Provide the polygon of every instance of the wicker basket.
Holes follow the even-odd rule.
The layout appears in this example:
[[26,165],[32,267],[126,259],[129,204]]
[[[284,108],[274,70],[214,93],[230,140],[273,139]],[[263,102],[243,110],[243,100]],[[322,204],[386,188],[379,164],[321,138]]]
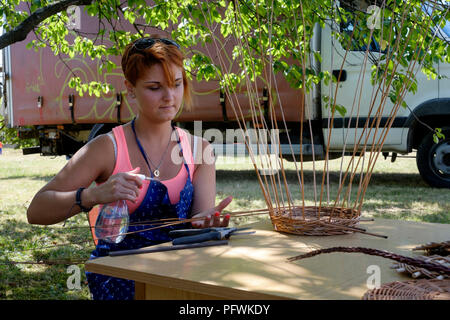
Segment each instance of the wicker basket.
[[275,210],[270,213],[271,220],[275,230],[281,232],[299,235],[317,236],[340,235],[355,232],[350,228],[354,228],[359,224],[360,216],[356,211],[346,208],[341,208],[321,207],[319,216],[319,207],[312,207],[292,207],[290,209]]
[[382,285],[379,289],[373,289],[366,292],[362,299],[365,300],[450,300],[450,280],[437,280],[433,279],[431,280],[416,280],[401,282],[393,282]]

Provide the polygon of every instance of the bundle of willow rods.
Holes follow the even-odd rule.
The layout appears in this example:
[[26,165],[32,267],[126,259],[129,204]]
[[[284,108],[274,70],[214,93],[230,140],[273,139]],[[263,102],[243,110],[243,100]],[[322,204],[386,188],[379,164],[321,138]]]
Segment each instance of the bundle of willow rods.
[[414,251],[422,250],[426,252],[428,254],[434,254],[442,256],[448,256],[450,253],[450,241],[445,241],[443,242],[436,243],[434,242],[428,243],[417,247],[412,249]]
[[362,298],[364,300],[450,300],[450,280],[428,280],[423,279],[421,280],[414,280],[402,282],[397,281],[385,284],[378,288],[372,289],[366,292]]
[[[336,113],[340,86],[339,81],[329,86],[329,100],[322,112],[328,117],[327,134],[324,144],[323,166],[321,184],[316,182],[316,174],[320,174],[315,165],[320,158],[314,154],[313,124],[314,116],[306,106],[309,98],[314,98],[312,91],[307,91],[307,74],[316,67],[312,63],[313,50],[308,44],[313,37],[315,28],[305,17],[310,10],[315,10],[309,5],[315,1],[294,1],[290,7],[293,25],[280,37],[276,11],[273,3],[267,6],[267,16],[255,14],[254,19],[259,31],[251,30],[240,9],[247,11],[250,7],[257,8],[259,2],[249,2],[234,1],[230,34],[224,41],[219,37],[212,37],[211,45],[205,47],[209,56],[219,70],[232,70],[231,61],[251,61],[239,66],[238,74],[244,75],[239,87],[229,83],[229,74],[217,74],[231,111],[229,117],[234,119],[242,133],[254,128],[268,132],[272,129],[281,130],[285,133],[290,152],[282,152],[280,136],[275,135],[269,138],[244,134],[244,143],[254,168],[259,185],[275,229],[301,235],[326,235],[345,234],[352,230],[342,228],[357,224],[355,217],[360,217],[363,203],[375,165],[381,153],[389,131],[406,95],[411,89],[412,81],[424,62],[429,48],[421,48],[422,43],[412,38],[414,28],[424,37],[428,38],[432,20],[428,20],[426,28],[419,24],[408,26],[408,15],[415,11],[412,2],[381,3],[381,14],[387,8],[396,13],[395,19],[381,16],[381,21],[391,22],[382,24],[386,48],[379,50],[379,55],[385,57],[374,64],[378,81],[373,86],[370,101],[361,101],[365,90],[364,76],[371,67],[367,64],[369,57],[373,57],[370,47],[371,39],[375,39],[373,27],[364,39],[358,38],[358,27],[368,33],[366,20],[353,16],[351,36],[342,45],[345,52],[337,52],[342,59],[341,66],[336,68],[341,73],[345,69],[348,55],[352,54],[351,46],[353,41],[365,41],[366,47],[353,103],[345,107],[352,108],[344,117],[359,118],[362,114],[361,106],[369,103],[363,127],[356,125],[353,147],[347,140],[351,127],[349,122],[343,148],[338,190],[333,204],[329,173],[332,148],[330,144],[335,118],[342,118]],[[279,87],[282,73],[274,68],[274,61],[295,55],[273,55],[273,48],[284,44],[287,39],[294,45],[288,51],[296,52],[300,76],[296,79],[301,85],[298,92],[299,140],[300,149],[298,165],[293,146],[294,136],[289,126]],[[303,149],[305,142],[312,145],[313,181],[314,202],[316,221],[307,216],[303,209],[301,219],[284,219],[279,208],[301,206],[306,207]],[[222,22],[214,22],[209,7],[198,2],[196,7],[203,16],[199,23],[213,35]],[[301,199],[296,199],[284,168],[283,158],[293,158]],[[386,104],[390,99],[396,72],[407,74],[397,91],[397,98],[392,106]],[[332,32],[341,30],[334,28],[340,21],[335,20],[335,7],[331,5],[328,15]],[[277,169],[268,156],[271,152],[269,145],[278,147]],[[351,210],[356,215],[340,217],[336,220],[332,220],[339,210]],[[324,208],[331,208],[326,225],[320,219]],[[345,170],[344,157],[347,148],[352,156]],[[406,66],[402,58],[408,53],[407,48],[414,48]],[[257,145],[263,153],[254,152],[250,145]],[[266,170],[277,173],[271,175],[261,174],[260,169]],[[235,46],[231,54],[223,48],[229,45]],[[337,47],[332,42],[331,60]],[[242,102],[241,94],[248,95],[248,101]],[[269,97],[261,96],[261,92],[269,92]],[[310,139],[302,137],[309,130]],[[267,102],[265,111],[261,99]],[[250,39],[258,41],[257,47]],[[252,59],[258,60],[260,64],[253,63]]]
[[[391,269],[395,269],[398,273],[404,273],[411,276],[412,278],[427,277],[425,278],[436,279],[441,280],[445,278],[449,278],[449,275],[444,275],[422,268],[403,263],[397,262],[391,265]],[[423,260],[427,262],[431,262],[440,264],[446,266],[450,267],[450,257],[443,257],[439,255],[435,255],[431,256],[418,256],[417,259]]]
[[450,275],[450,268],[446,266],[431,262],[426,262],[422,260],[404,256],[387,251],[369,248],[359,247],[333,247],[329,248],[321,249],[309,252],[305,254],[300,255],[288,258],[287,260],[291,262],[298,260],[315,256],[320,254],[337,252],[352,253],[361,253],[376,256],[378,256],[389,259],[399,262],[433,271],[446,275]]
[[83,264],[89,259],[87,258],[85,259],[55,259],[49,260],[27,261],[14,261],[10,260],[6,261],[0,261],[0,265],[15,265],[19,264],[40,265],[74,265]]

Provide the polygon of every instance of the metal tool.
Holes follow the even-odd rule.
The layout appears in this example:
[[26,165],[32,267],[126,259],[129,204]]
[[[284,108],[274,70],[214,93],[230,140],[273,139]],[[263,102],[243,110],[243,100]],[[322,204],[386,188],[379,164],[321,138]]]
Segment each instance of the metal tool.
[[190,249],[195,248],[215,246],[228,245],[228,240],[221,240],[219,241],[212,241],[205,243],[197,243],[185,244],[169,246],[152,246],[148,248],[135,249],[109,252],[109,256],[113,257],[116,256],[122,256],[127,255],[159,252],[177,250]]
[[237,228],[223,227],[221,228],[215,228],[193,229],[189,229],[173,230],[169,232],[169,236],[174,240],[172,241],[173,245],[187,244],[194,243],[198,243],[213,240],[220,240],[229,239],[231,235],[235,235],[252,234],[256,231],[246,232],[241,232],[239,231],[251,229],[249,228]]

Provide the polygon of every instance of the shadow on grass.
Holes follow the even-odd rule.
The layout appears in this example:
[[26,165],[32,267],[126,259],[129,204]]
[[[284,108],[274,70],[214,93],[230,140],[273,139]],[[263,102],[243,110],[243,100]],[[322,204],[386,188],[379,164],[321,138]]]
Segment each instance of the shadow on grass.
[[45,232],[42,232],[43,228],[36,227],[25,222],[17,221],[12,219],[8,219],[1,224],[0,229],[0,233],[1,237],[5,244],[14,246],[18,242],[25,241],[29,241],[37,235],[41,236],[45,235]]
[[[450,224],[450,202],[443,197],[448,190],[430,188],[422,179],[419,174],[395,173],[391,174],[373,173],[364,200],[363,211],[371,213],[374,217],[398,220],[403,220]],[[260,188],[254,170],[242,170],[238,171],[226,170],[217,170],[217,179],[219,188],[225,185],[243,185],[247,182],[246,189]],[[244,207],[251,200],[261,199],[264,203],[262,196],[256,192],[247,192],[247,190],[234,190],[227,188],[228,192],[232,193],[235,202]],[[305,192],[305,200],[314,202],[314,195],[312,191],[313,173],[310,169],[304,172]],[[340,176],[339,172],[329,172],[331,191],[331,198],[333,203],[336,196]],[[299,186],[297,174],[294,170],[286,170],[285,173],[289,184]],[[319,190],[322,177],[322,173],[316,173],[316,179]],[[302,199],[297,190],[292,189],[292,195],[294,199]],[[352,189],[352,204],[356,197],[357,185],[353,184],[356,187]],[[359,176],[354,178],[354,183],[359,183]]]
[[50,175],[34,174],[26,174],[24,175],[13,175],[2,178],[2,180],[8,180],[25,179],[29,179],[41,181],[49,181],[56,175],[52,174]]
[[404,211],[399,213],[394,214],[390,213],[374,214],[373,217],[376,218],[390,219],[399,220],[404,220],[424,222],[433,223],[439,223],[450,224],[450,211],[443,209],[434,212],[431,214],[422,214],[424,215],[413,214],[409,212]]
[[[76,255],[77,252],[84,252],[87,258],[86,252],[93,250],[93,244],[89,228],[72,229],[55,226],[49,226],[31,225],[25,222],[17,221],[10,219],[3,222],[0,226],[0,250],[18,253],[27,253],[32,254],[35,260],[52,258],[50,259],[54,259]],[[40,244],[42,239],[44,243]],[[76,244],[76,247],[71,246]]]
[[[15,221],[10,219],[3,222],[0,226],[0,277],[0,299],[60,299],[64,300],[85,299],[89,296],[87,287],[84,283],[85,279],[84,272],[84,265],[79,265],[80,269],[82,291],[68,290],[66,282],[69,275],[66,271],[68,266],[64,264],[58,265],[44,265],[14,264],[12,261],[70,260],[87,260],[93,247],[82,247],[69,245],[65,246],[57,246],[63,243],[71,243],[75,239],[79,241],[81,235],[85,234],[76,229],[66,230],[62,228],[31,225],[25,222]],[[91,240],[85,243],[91,244]]]
[[[419,174],[397,173],[374,173],[371,177],[369,185],[396,186],[402,186],[429,187],[421,178]],[[232,181],[237,179],[244,180],[257,181],[257,176],[255,170],[241,170],[237,171],[229,170],[216,170],[216,176],[217,180],[228,181]],[[296,170],[285,170],[286,179],[291,183],[299,182]],[[340,177],[340,172],[334,171],[330,171],[328,174],[330,183],[338,185]],[[311,170],[304,170],[304,183],[313,183],[314,179],[314,172]],[[320,170],[315,171],[316,180],[319,184],[322,179],[322,171]],[[354,181],[359,181],[360,174],[354,176]],[[281,173],[279,178],[282,178]]]
[[87,287],[84,269],[84,265],[78,265],[80,269],[80,282],[81,290],[69,290],[67,286],[67,279],[71,274],[67,273],[67,269],[68,265],[60,265],[32,267],[28,265],[13,264],[10,259],[0,259],[0,299],[3,300],[68,300],[88,299],[89,295],[89,291]]

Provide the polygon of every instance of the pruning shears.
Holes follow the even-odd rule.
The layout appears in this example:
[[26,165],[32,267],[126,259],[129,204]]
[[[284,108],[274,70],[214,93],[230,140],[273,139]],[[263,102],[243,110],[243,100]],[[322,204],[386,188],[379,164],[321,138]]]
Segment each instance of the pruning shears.
[[169,232],[169,236],[173,239],[172,244],[175,245],[183,244],[198,243],[207,241],[212,240],[220,240],[229,239],[232,234],[235,235],[252,234],[256,231],[244,232],[236,232],[238,231],[247,230],[251,228],[220,227],[211,227],[213,228],[193,229],[187,229],[173,230]]

